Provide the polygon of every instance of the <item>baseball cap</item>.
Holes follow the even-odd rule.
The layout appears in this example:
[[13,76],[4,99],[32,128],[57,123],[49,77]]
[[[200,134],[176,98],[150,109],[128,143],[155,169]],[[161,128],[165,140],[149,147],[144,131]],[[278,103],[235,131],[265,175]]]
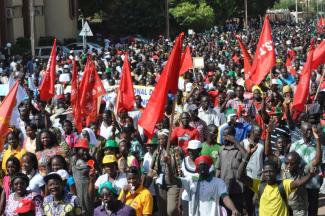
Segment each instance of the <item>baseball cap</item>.
[[116,140],[112,139],[108,139],[110,140],[107,140],[105,144],[105,148],[111,147],[112,148],[118,148],[118,142],[117,144]]
[[194,150],[197,149],[202,148],[202,144],[201,141],[197,140],[190,140],[188,144],[188,149]]
[[62,177],[56,172],[52,172],[48,174],[44,177],[44,180],[47,184],[48,182],[48,181],[52,179],[56,179],[62,181],[63,181]]
[[105,155],[102,161],[102,164],[114,163],[117,162],[117,159],[115,155]]

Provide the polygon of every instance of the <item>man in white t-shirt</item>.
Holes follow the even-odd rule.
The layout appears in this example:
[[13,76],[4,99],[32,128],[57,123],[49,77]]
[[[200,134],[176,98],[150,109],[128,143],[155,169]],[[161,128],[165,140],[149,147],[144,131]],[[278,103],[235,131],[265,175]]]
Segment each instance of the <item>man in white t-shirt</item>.
[[240,215],[229,196],[227,191],[227,187],[225,183],[222,179],[215,177],[210,173],[209,169],[213,163],[213,159],[208,155],[204,155],[195,159],[195,164],[199,174],[199,177],[185,178],[179,178],[184,189],[188,193],[189,199],[189,215],[196,216],[219,216],[221,210],[219,204],[220,197],[223,201],[224,205],[232,211],[232,216]]
[[115,189],[119,192],[123,189],[124,186],[128,184],[127,181],[126,174],[124,173],[119,172],[118,170],[117,157],[116,159],[115,155],[105,155],[102,161],[102,162],[104,169],[105,174],[102,175],[98,177],[95,183],[95,188],[98,189],[100,185],[108,181],[110,181]]

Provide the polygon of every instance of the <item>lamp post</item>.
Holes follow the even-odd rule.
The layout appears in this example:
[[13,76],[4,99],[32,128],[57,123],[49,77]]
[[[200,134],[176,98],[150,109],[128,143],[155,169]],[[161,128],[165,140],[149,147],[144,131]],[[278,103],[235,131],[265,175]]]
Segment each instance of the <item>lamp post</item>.
[[165,10],[166,25],[166,37],[168,40],[170,36],[169,31],[170,31],[169,28],[170,28],[169,25],[169,4],[168,0],[165,0],[165,8],[166,12]]
[[296,3],[295,6],[296,11],[295,14],[295,19],[297,24],[298,22],[298,0],[296,0],[295,3]]
[[[79,11],[79,20],[81,20],[82,27],[80,28],[83,29],[84,25],[85,22],[83,13],[82,13],[81,9],[77,10]],[[84,35],[82,36],[83,42],[83,48],[85,51],[86,47],[86,36]]]
[[35,40],[34,36],[35,38],[34,31],[34,0],[29,0],[29,4],[30,18],[30,32],[31,48],[31,52],[33,59],[35,56]]
[[246,31],[248,28],[248,17],[247,4],[247,0],[244,0],[245,15],[245,26],[244,24]]

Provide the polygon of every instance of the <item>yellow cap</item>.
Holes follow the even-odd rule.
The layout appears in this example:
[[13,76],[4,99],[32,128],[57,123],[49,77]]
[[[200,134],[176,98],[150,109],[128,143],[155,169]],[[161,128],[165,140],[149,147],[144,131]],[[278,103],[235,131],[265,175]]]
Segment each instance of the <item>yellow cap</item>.
[[286,93],[292,92],[291,87],[288,85],[284,86],[283,87],[283,91],[284,95]]
[[102,161],[103,164],[113,163],[117,162],[117,159],[115,155],[105,155]]

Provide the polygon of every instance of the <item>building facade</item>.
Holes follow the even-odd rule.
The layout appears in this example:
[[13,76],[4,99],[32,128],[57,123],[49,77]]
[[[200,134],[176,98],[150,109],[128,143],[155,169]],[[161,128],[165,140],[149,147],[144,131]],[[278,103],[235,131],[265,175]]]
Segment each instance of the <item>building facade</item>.
[[33,1],[34,21],[34,32],[35,44],[37,47],[40,37],[53,36],[62,41],[66,38],[75,38],[77,35],[77,0],[0,0],[0,46],[4,46],[7,42],[14,43],[18,37],[22,37],[29,38],[31,30],[30,1]]

